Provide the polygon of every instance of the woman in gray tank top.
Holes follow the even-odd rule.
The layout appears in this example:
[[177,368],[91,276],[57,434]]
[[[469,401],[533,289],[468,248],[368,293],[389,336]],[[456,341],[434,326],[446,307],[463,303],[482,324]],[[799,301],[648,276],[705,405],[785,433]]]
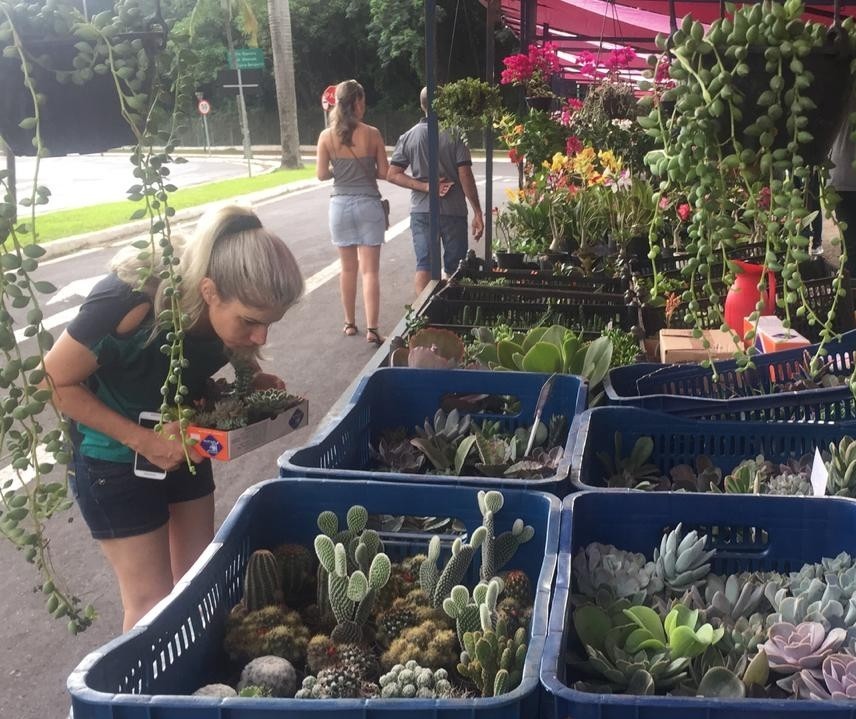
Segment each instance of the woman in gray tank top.
[[377,128],[361,122],[365,112],[365,97],[363,87],[353,79],[339,84],[336,89],[336,102],[331,112],[330,127],[320,134],[317,147],[316,174],[319,180],[333,179],[329,216],[331,238],[338,251],[341,265],[340,278],[340,291],[344,317],[344,334],[351,337],[358,333],[355,317],[357,275],[361,274],[366,326],[366,341],[379,346],[384,341],[378,331],[379,299],[379,260],[386,227],[386,220],[377,183],[377,179],[386,179],[388,164],[383,138]]

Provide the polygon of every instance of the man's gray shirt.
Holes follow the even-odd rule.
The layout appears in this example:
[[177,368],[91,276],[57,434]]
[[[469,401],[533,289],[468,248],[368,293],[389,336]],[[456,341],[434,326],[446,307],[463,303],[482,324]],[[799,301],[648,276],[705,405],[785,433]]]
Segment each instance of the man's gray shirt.
[[[465,196],[458,178],[458,167],[472,164],[470,150],[459,135],[452,135],[446,130],[441,129],[439,133],[439,176],[455,183],[444,198],[440,198],[440,215],[467,216],[467,205]],[[405,170],[410,169],[411,176],[421,181],[427,182],[429,173],[428,150],[428,131],[427,118],[423,118],[418,124],[400,136],[389,163]],[[411,194],[410,213],[429,213],[429,194],[414,190]]]

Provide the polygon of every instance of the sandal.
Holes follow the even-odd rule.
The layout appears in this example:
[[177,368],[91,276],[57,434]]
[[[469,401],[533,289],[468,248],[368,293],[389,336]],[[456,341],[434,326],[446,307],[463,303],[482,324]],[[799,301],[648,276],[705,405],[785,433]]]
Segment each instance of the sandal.
[[347,336],[354,336],[358,333],[358,329],[355,323],[349,322],[345,322],[343,329],[343,334]]
[[367,327],[366,337],[366,341],[379,347],[383,344],[385,340],[380,336],[378,332],[378,328]]

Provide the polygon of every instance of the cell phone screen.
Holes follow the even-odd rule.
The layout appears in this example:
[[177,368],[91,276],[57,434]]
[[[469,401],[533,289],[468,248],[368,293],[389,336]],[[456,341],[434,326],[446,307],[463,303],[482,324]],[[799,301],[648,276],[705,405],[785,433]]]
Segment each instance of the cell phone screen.
[[[165,478],[166,474],[165,471],[157,465],[152,463],[141,454],[135,454],[134,468],[135,472],[143,472],[155,474]],[[140,418],[137,419],[140,425],[149,429],[154,429],[158,423],[158,419]]]

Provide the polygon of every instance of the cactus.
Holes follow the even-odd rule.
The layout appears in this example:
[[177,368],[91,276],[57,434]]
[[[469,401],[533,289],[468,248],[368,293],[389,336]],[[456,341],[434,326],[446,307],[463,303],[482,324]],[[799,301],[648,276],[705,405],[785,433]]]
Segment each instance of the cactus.
[[477,497],[478,504],[482,517],[482,524],[487,532],[482,547],[482,556],[481,577],[482,581],[488,581],[495,576],[497,569],[495,565],[495,546],[496,540],[494,515],[502,508],[504,501],[502,494],[496,491],[479,491]]
[[312,637],[308,643],[306,652],[307,664],[310,673],[315,674],[326,668],[335,664],[338,658],[337,646],[329,636],[322,634],[317,634]]
[[248,661],[259,656],[275,654],[289,660],[293,665],[301,666],[304,660],[310,635],[297,612],[289,610],[283,606],[269,606],[260,610],[249,612],[243,611],[233,612],[227,620],[224,641],[224,650],[236,660]]
[[448,623],[449,618],[442,610],[433,608],[422,590],[412,590],[405,596],[397,598],[389,608],[377,612],[375,618],[377,629],[376,641],[383,647],[388,648],[395,639],[407,628],[416,626],[430,619],[442,624]]
[[232,393],[235,398],[242,399],[251,393],[252,389],[252,382],[257,369],[252,363],[240,360],[236,358],[230,363],[233,365],[235,377],[232,386]]
[[469,632],[464,635],[465,648],[461,655],[457,670],[460,675],[470,680],[478,689],[483,697],[497,696],[512,690],[520,684],[527,649],[525,629],[520,628],[509,638],[505,623],[499,620],[495,630]]
[[248,612],[256,611],[267,606],[283,603],[282,582],[277,561],[273,553],[267,550],[257,550],[250,555],[245,573],[243,602]]
[[402,664],[397,664],[387,673],[380,677],[381,698],[451,698],[462,694],[454,689],[448,678],[448,673],[444,668],[434,670],[420,666],[414,659]]
[[515,597],[507,597],[500,601],[496,608],[496,614],[497,620],[503,620],[506,624],[509,633],[512,634],[519,628],[528,629],[532,617],[533,607],[531,603],[523,603]]
[[461,585],[455,586],[451,591],[450,596],[443,601],[443,609],[448,616],[455,619],[457,633],[462,649],[464,633],[479,630],[484,625],[492,628],[496,610],[497,600],[503,588],[502,580],[495,576],[488,584],[481,583],[474,588],[471,602],[468,589]]
[[426,557],[423,553],[406,558],[399,563],[392,563],[390,580],[377,595],[376,605],[376,612],[391,607],[395,600],[406,595],[412,590],[418,587],[420,566]]
[[301,398],[291,395],[284,389],[257,390],[242,398],[251,423],[263,419],[276,416],[300,402]]
[[399,637],[392,642],[389,648],[381,657],[381,666],[385,669],[415,659],[435,667],[455,667],[460,648],[456,633],[445,624],[436,620],[428,620],[416,626],[404,629]]
[[283,601],[291,607],[303,606],[311,600],[313,584],[317,561],[313,553],[303,545],[286,543],[278,546],[272,550],[280,570]]
[[276,697],[289,697],[293,696],[297,687],[297,678],[295,670],[290,661],[277,656],[261,656],[250,661],[243,669],[237,687],[239,693],[250,687],[255,687],[261,690],[261,694]]
[[469,544],[465,544],[460,538],[456,538],[453,543],[451,556],[441,572],[438,572],[436,563],[440,553],[440,540],[437,535],[433,536],[429,543],[429,547],[427,557],[420,568],[420,581],[421,587],[430,598],[432,606],[441,607],[444,599],[449,596],[452,587],[462,582],[475,554],[475,550],[480,546],[486,535],[485,527],[480,527],[472,533]]
[[360,695],[361,681],[353,668],[339,664],[320,670],[317,676],[309,675],[303,680],[301,688],[294,696],[298,699],[356,698]]
[[499,574],[504,582],[503,597],[515,599],[523,605],[532,604],[534,600],[534,596],[532,584],[527,574],[520,570],[510,570]]
[[376,553],[367,567],[367,557],[378,547],[377,543],[365,543],[360,539],[353,539],[356,543],[355,556],[360,567],[365,567],[367,572],[362,568],[349,572],[347,551],[342,543],[335,544],[325,533],[315,538],[315,550],[321,564],[328,576],[328,598],[337,624],[331,636],[338,643],[359,643],[363,638],[363,630],[373,607],[377,591],[385,585],[389,578],[391,567],[390,559],[383,553]]
[[495,556],[494,565],[497,570],[505,566],[514,556],[519,546],[531,540],[534,535],[534,528],[529,525],[525,525],[521,519],[516,519],[511,530],[505,532],[495,539]]

